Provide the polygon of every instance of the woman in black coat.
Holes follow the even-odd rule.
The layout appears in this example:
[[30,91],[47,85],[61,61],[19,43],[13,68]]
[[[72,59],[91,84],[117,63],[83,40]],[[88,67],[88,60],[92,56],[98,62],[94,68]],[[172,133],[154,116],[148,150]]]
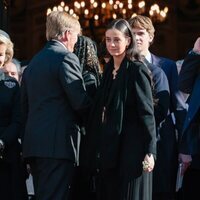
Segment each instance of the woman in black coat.
[[0,94],[0,200],[22,200],[27,199],[26,192],[25,181],[25,177],[23,177],[23,173],[21,164],[20,149],[20,145],[18,141],[20,130],[20,91],[18,82],[15,79],[5,75],[4,70],[4,64],[8,62],[12,59],[13,53],[13,45],[9,38],[5,37],[4,35],[0,34]]
[[150,75],[147,67],[144,63],[140,61],[135,46],[135,40],[130,27],[127,21],[123,19],[113,20],[108,27],[105,34],[106,47],[111,57],[110,61],[106,64],[102,82],[96,96],[94,106],[90,114],[88,124],[86,128],[86,135],[82,138],[80,154],[80,165],[86,168],[90,174],[95,174],[96,180],[93,185],[97,192],[97,199],[104,200],[111,200],[115,199],[128,200],[151,200],[152,196],[152,171],[154,167],[154,157],[156,154],[156,133]]

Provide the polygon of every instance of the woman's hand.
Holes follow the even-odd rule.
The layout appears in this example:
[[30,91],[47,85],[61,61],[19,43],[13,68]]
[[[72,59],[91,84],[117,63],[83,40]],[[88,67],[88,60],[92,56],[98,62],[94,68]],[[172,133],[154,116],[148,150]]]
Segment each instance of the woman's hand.
[[142,161],[143,166],[143,170],[146,172],[151,172],[154,168],[155,163],[154,158],[152,154],[146,154],[146,155],[143,162]]

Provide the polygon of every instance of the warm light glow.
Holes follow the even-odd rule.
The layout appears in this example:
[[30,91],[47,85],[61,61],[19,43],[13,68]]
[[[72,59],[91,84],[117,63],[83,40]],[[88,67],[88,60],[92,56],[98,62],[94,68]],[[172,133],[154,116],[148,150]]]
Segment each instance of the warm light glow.
[[60,4],[63,8],[65,6],[65,2],[62,1]]
[[123,9],[122,12],[124,14],[126,14],[126,9]]
[[161,11],[160,14],[164,19],[166,17],[166,13],[163,11]]
[[114,13],[113,15],[113,19],[116,19],[117,17],[118,16]]
[[67,6],[65,6],[64,9],[67,13],[69,11],[69,7]]
[[106,3],[104,1],[102,4],[102,8],[106,8]]
[[84,12],[85,15],[88,15],[89,14],[89,10],[87,9],[85,9]]
[[63,11],[64,10],[62,6],[58,6],[58,11]]
[[[77,0],[72,3],[67,3],[68,1],[63,0],[56,6],[47,9],[46,13],[47,15],[53,11],[65,11],[79,19],[82,25],[87,26],[91,23],[94,23],[91,25],[96,26],[103,25],[107,24],[110,20],[118,18],[123,18],[128,19],[137,15],[138,14],[143,14],[149,16],[153,22],[163,22],[167,18],[167,14],[169,10],[165,2],[161,4],[161,1],[151,0],[106,0],[101,1],[93,0],[88,1],[84,0]],[[95,20],[89,20],[93,18]]]
[[114,4],[113,7],[115,10],[119,7],[118,6],[117,4]]
[[95,1],[93,5],[95,9],[96,8],[98,7],[98,3],[96,2]]
[[81,4],[76,1],[74,3],[74,7],[78,8],[79,10],[81,6]]
[[72,9],[70,9],[69,12],[70,15],[73,15],[74,14],[74,10]]
[[133,5],[132,7],[132,4],[128,4],[128,9],[132,9]]
[[55,5],[53,8],[53,11],[57,11],[58,9]]
[[49,7],[47,10],[47,15],[49,15],[52,11]]
[[85,7],[85,2],[83,0],[81,3],[81,7]]
[[113,5],[113,0],[109,0],[109,4],[112,5]]
[[168,7],[165,7],[164,10],[165,13],[168,13],[168,9],[169,11]]
[[141,8],[145,7],[145,1],[142,1],[138,3],[138,7]]
[[135,14],[134,12],[131,17],[132,18],[137,16],[136,12]]
[[119,8],[123,9],[121,8],[123,8],[123,3],[119,3]]
[[99,16],[98,15],[94,15],[94,19],[97,20],[99,19]]

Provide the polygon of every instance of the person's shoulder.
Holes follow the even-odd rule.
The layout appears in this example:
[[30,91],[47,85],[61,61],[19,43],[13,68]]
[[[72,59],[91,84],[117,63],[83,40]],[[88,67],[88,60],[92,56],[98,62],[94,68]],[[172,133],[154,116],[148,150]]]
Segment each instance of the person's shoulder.
[[169,58],[162,56],[156,55],[152,53],[151,54],[153,58],[154,61],[156,59],[162,61],[162,62],[166,62],[175,64],[175,61],[170,58]]
[[161,62],[166,64],[169,65],[176,65],[176,62],[175,61],[171,59],[166,57],[158,56],[158,57],[161,61]]
[[78,62],[79,64],[79,60],[76,54],[72,52],[68,51],[67,51],[65,55],[65,59],[67,59],[72,62]]
[[144,64],[142,61],[138,60],[135,60],[131,61],[133,60],[128,60],[128,62],[129,62],[131,66],[137,67],[141,67],[145,65]]
[[133,60],[135,61],[129,61],[131,67],[129,68],[139,71],[144,71],[148,72],[148,68],[143,62],[138,60]]
[[165,74],[162,68],[159,67],[151,63],[149,63],[148,67],[152,73],[153,74]]

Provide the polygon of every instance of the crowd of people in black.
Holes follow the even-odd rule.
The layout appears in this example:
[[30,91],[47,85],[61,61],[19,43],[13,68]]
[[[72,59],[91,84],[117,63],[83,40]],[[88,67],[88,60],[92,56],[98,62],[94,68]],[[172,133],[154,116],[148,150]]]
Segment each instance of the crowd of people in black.
[[[4,31],[0,29],[0,190],[1,200],[79,200],[83,199],[92,200],[194,200],[198,195],[198,181],[200,177],[200,116],[198,96],[200,92],[200,37],[196,41],[193,48],[179,65],[173,60],[155,55],[150,51],[150,47],[154,40],[155,29],[150,18],[138,15],[128,20],[122,19],[113,20],[106,28],[104,37],[100,46],[87,36],[81,35],[81,27],[78,20],[65,12],[54,11],[47,15],[46,24],[46,36],[47,42],[43,48],[34,56],[23,70],[20,62],[14,56],[14,45],[9,35]],[[30,173],[33,180],[34,193],[28,194],[30,187],[27,183]]]

